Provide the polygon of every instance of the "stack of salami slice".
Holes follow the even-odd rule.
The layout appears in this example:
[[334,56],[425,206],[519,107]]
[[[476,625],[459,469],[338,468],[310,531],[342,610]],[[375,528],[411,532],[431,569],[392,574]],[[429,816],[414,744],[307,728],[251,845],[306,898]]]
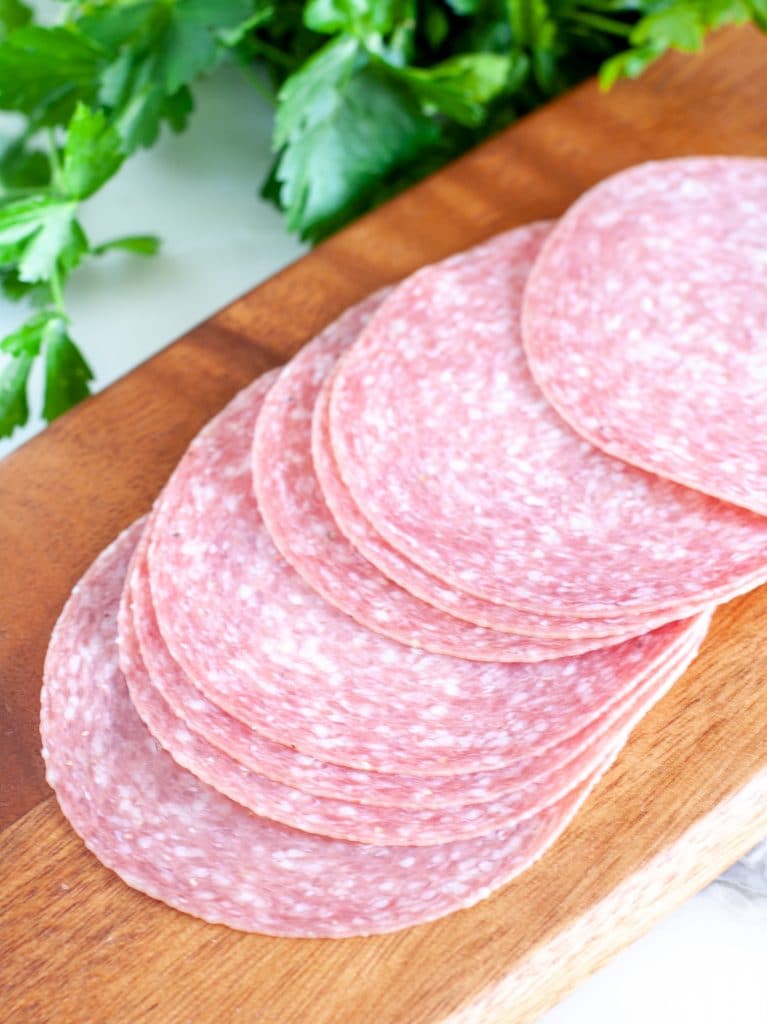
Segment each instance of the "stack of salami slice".
[[147,518],[133,525],[104,552],[75,589],[55,629],[46,662],[41,728],[48,776],[66,816],[96,856],[136,888],[206,920],[276,935],[341,936],[393,931],[474,904],[530,865],[557,839],[621,749],[636,722],[659,700],[695,657],[716,604],[767,581],[767,402],[767,291],[767,162],[701,158],[644,165],[612,178],[585,195],[559,222],[523,226],[421,271],[349,310],[283,367],[246,387],[194,440]]

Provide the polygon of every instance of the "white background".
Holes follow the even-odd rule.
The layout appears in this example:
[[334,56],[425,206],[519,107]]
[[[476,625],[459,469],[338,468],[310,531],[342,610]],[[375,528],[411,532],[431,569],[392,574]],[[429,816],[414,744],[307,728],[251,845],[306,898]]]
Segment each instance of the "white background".
[[[74,319],[73,331],[96,372],[98,387],[107,384],[234,297],[301,254],[301,245],[287,236],[277,212],[256,197],[269,161],[270,110],[231,69],[225,69],[198,90],[198,111],[187,136],[166,136],[153,151],[135,156],[115,181],[86,206],[85,222],[94,241],[122,233],[156,231],[164,238],[162,254],[152,259],[114,254],[77,273],[68,290],[67,302]],[[699,1024],[767,1024],[767,899],[749,899],[720,883],[696,897],[545,1016],[545,1024],[672,1024],[693,1019]],[[23,314],[7,302],[0,307],[0,331],[8,331]],[[0,455],[22,440],[20,434],[10,443],[0,441]]]

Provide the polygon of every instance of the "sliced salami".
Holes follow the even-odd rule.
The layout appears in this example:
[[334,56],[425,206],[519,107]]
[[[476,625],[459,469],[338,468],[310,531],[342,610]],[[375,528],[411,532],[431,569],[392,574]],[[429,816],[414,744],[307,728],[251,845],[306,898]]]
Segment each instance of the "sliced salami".
[[619,635],[623,638],[639,635],[677,618],[698,615],[709,603],[693,602],[673,610],[627,616],[578,618],[561,616],[554,608],[550,617],[494,603],[456,589],[418,566],[395,549],[377,533],[356,506],[338,471],[330,440],[329,423],[329,403],[333,380],[332,373],[324,381],[315,405],[312,430],[312,449],[314,470],[320,485],[324,502],[330,511],[337,528],[364,557],[387,577],[418,598],[456,617],[495,630],[548,640],[575,640]]
[[484,245],[419,272],[400,285],[377,311],[357,342],[347,351],[336,373],[330,403],[331,438],[340,473],[359,509],[383,538],[426,571],[487,600],[550,615],[554,608],[576,617],[638,614],[724,598],[767,578],[767,521],[611,458],[580,438],[551,408],[529,373],[520,337],[521,300],[527,276],[549,227],[535,225],[500,236]]
[[139,645],[140,655],[156,691],[187,728],[246,768],[289,786],[319,796],[382,807],[433,809],[499,800],[511,791],[566,770],[577,775],[576,760],[592,757],[600,749],[604,757],[630,725],[635,715],[643,713],[664,687],[663,679],[677,678],[693,659],[708,627],[708,616],[701,616],[697,627],[658,672],[658,678],[653,677],[610,708],[600,718],[564,742],[541,753],[519,758],[506,767],[495,771],[428,778],[348,769],[299,754],[288,746],[267,739],[210,702],[188,679],[169,653],[159,633],[149,591],[145,560],[140,549],[146,544],[146,533],[137,550],[124,601],[129,598],[132,606],[131,625]]
[[126,586],[119,616],[120,662],[134,706],[152,734],[181,766],[254,813],[311,833],[379,845],[432,845],[483,835],[513,825],[555,803],[602,765],[610,751],[617,754],[634,722],[666,691],[678,675],[668,670],[657,673],[641,702],[629,700],[602,742],[590,744],[569,761],[537,779],[520,781],[516,787],[481,803],[466,802],[437,810],[413,804],[407,807],[383,807],[341,799],[321,798],[248,769],[230,755],[187,727],[153,685],[143,661],[133,622],[129,590]]
[[357,844],[310,835],[257,817],[178,766],[156,743],[133,709],[117,660],[117,609],[127,566],[141,527],[138,523],[103,555],[76,588],[55,629],[46,661],[41,726],[47,777],[66,816],[92,852],[133,887],[199,918],[248,931],[304,937],[347,936],[386,932],[424,922],[478,902],[534,862],[563,830],[596,781],[594,776],[558,804],[516,826],[481,838],[433,847],[392,847]]
[[767,294],[763,285],[767,268],[767,159],[696,157],[643,164],[611,177],[584,195],[564,216],[544,248],[531,277],[525,302],[524,335],[532,372],[552,404],[577,431],[600,448],[628,462],[767,516],[767,407],[764,400],[767,377]]
[[541,779],[523,783],[516,789],[487,802],[432,809],[412,805],[407,808],[378,806],[316,796],[273,780],[260,773],[245,769],[243,765],[190,729],[176,716],[151,682],[141,658],[127,603],[121,633],[123,639],[121,665],[134,707],[154,737],[181,767],[254,813],[306,832],[368,844],[402,846],[427,846],[479,836],[510,827],[555,803],[601,767],[609,751],[616,756],[626,737],[626,728],[613,738],[612,748],[591,747],[570,762]]
[[433,652],[474,660],[503,662],[536,661],[571,655],[621,642],[629,636],[645,632],[654,625],[638,619],[626,635],[600,639],[587,636],[589,622],[579,621],[578,627],[587,626],[580,638],[540,640],[472,625],[430,605],[393,583],[355,549],[338,528],[322,496],[311,455],[311,415],[324,378],[330,373],[342,352],[353,342],[383,297],[378,295],[353,308],[323,332],[286,366],[269,392],[257,422],[253,453],[253,470],[260,513],[276,547],[293,568],[325,599],[370,629],[401,642]]
[[169,650],[191,681],[213,702],[262,735],[320,759],[361,769],[421,775],[500,768],[516,758],[549,748],[580,731],[657,670],[695,626],[695,621],[676,623],[616,647],[537,665],[478,663],[428,653],[396,643],[367,630],[317,596],[277,552],[262,523],[252,491],[250,448],[254,425],[269,382],[261,380],[241,394],[194,441],[169,482],[158,505],[148,558],[150,582],[159,626]]

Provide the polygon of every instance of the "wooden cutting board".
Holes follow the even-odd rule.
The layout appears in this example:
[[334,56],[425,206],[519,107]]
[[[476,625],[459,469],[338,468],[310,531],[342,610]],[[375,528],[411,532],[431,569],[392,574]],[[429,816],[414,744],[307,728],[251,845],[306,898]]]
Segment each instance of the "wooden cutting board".
[[509,1024],[533,1020],[577,982],[710,880],[767,833],[767,587],[720,610],[699,661],[642,725],[567,834],[537,866],[492,899],[439,922],[385,937],[338,941],[280,940],[244,935],[190,919],[129,889],[96,862],[64,822],[44,781],[36,727],[41,668],[49,632],[74,581],[115,534],[148,507],[191,437],[233,392],[266,368],[285,359],[350,302],[422,265],[517,223],[557,215],[587,186],[621,167],[650,158],[696,153],[767,154],[767,39],[743,29],[718,35],[703,58],[668,58],[639,81],[602,96],[593,82],[575,90],[356,224],[206,322],[132,373],[58,422],[0,465],[0,1015],[5,1024],[155,1024],[234,1022],[268,1024]]

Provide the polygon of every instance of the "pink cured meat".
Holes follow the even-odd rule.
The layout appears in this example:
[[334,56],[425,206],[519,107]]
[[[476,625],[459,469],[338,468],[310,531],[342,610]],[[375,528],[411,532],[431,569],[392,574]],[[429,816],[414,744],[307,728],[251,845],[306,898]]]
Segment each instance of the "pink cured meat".
[[297,937],[338,937],[388,932],[431,920],[480,901],[538,859],[564,829],[593,786],[593,777],[555,806],[517,826],[482,838],[433,847],[387,847],[349,843],[306,834],[255,816],[182,769],[155,742],[133,709],[117,660],[117,614],[121,588],[141,524],[137,524],[104,553],[76,587],[55,628],[46,661],[40,726],[47,776],[64,813],[91,851],[131,886],[191,915],[242,930]]
[[647,163],[613,176],[586,193],[565,215],[541,254],[527,290],[524,318],[525,342],[533,374],[556,409],[581,434],[610,455],[767,516],[767,410],[764,399],[767,376],[767,294],[763,285],[767,263],[767,159],[699,157]]
[[607,755],[616,756],[634,723],[671,685],[680,672],[661,672],[640,705],[631,701],[603,743],[591,744],[566,764],[538,779],[522,782],[515,788],[482,803],[466,803],[437,810],[414,805],[407,807],[382,807],[317,796],[274,780],[261,773],[245,769],[242,764],[192,730],[173,711],[152,682],[143,662],[134,626],[129,587],[125,588],[120,614],[121,665],[134,706],[152,734],[181,766],[254,813],[308,832],[377,845],[432,845],[483,835],[502,828],[508,828],[563,798],[568,792],[606,764]]
[[[171,657],[159,633],[149,591],[146,564],[142,551],[149,535],[146,531],[137,549],[123,601],[129,600],[141,657],[155,689],[186,727],[246,768],[289,786],[318,796],[383,807],[421,807],[433,809],[496,800],[515,789],[566,769],[575,775],[577,759],[592,757],[597,749],[605,753],[618,744],[617,736],[628,729],[633,718],[648,708],[662,685],[661,679],[651,678],[579,733],[546,752],[516,759],[509,767],[490,772],[428,778],[369,772],[346,768],[301,755],[294,750],[263,737],[207,700],[187,678]],[[658,677],[677,678],[694,658],[707,629],[709,616],[701,616],[695,631],[671,652],[669,663],[658,670]]]
[[[311,456],[311,414],[323,381],[348,345],[354,341],[383,297],[376,294],[335,321],[291,361],[270,390],[257,421],[253,453],[254,478],[259,509],[274,544],[293,568],[324,598],[368,628],[403,643],[434,652],[481,661],[537,661],[581,653],[620,642],[629,635],[600,638],[584,636],[577,639],[534,639],[472,625],[433,607],[392,582],[358,552],[339,530],[322,496]],[[630,635],[639,635],[655,625],[638,619]]]
[[630,466],[595,449],[570,429],[546,401],[529,372],[520,337],[520,312],[525,281],[549,227],[536,225],[499,236],[482,246],[413,275],[385,301],[339,365],[331,396],[331,437],[340,472],[357,505],[379,534],[414,562],[453,585],[489,600],[548,614],[555,608],[577,617],[642,613],[728,597],[767,578],[767,522],[759,517]]
[[493,603],[457,590],[417,566],[380,537],[356,506],[340,476],[332,451],[329,429],[329,403],[333,380],[332,373],[324,380],[314,408],[312,431],[312,450],[314,470],[325,502],[337,527],[363,557],[394,582],[420,599],[458,618],[499,631],[552,640],[618,636],[622,639],[642,634],[675,619],[699,614],[708,604],[694,603],[668,611],[632,616],[579,619],[552,615],[548,617]]
[[262,735],[320,759],[361,769],[420,775],[447,774],[503,767],[515,758],[549,748],[580,731],[662,665],[683,635],[695,628],[695,622],[676,623],[616,647],[536,665],[477,663],[426,653],[389,640],[362,627],[319,597],[277,553],[260,519],[252,490],[250,450],[254,425],[269,381],[260,380],[240,395],[196,438],[169,481],[157,506],[148,556],[150,582],[159,628],[173,658],[207,698]]
[[[613,739],[612,748],[587,750],[561,769],[488,802],[436,809],[383,807],[315,796],[250,770],[188,728],[175,714],[152,684],[144,665],[130,620],[121,625],[122,642],[120,663],[134,707],[154,737],[178,764],[215,789],[256,814],[306,832],[367,844],[401,846],[428,846],[480,836],[512,826],[555,803],[601,767],[606,767],[606,756],[616,757],[626,739],[625,731]],[[129,605],[125,605],[125,617],[130,616]]]

